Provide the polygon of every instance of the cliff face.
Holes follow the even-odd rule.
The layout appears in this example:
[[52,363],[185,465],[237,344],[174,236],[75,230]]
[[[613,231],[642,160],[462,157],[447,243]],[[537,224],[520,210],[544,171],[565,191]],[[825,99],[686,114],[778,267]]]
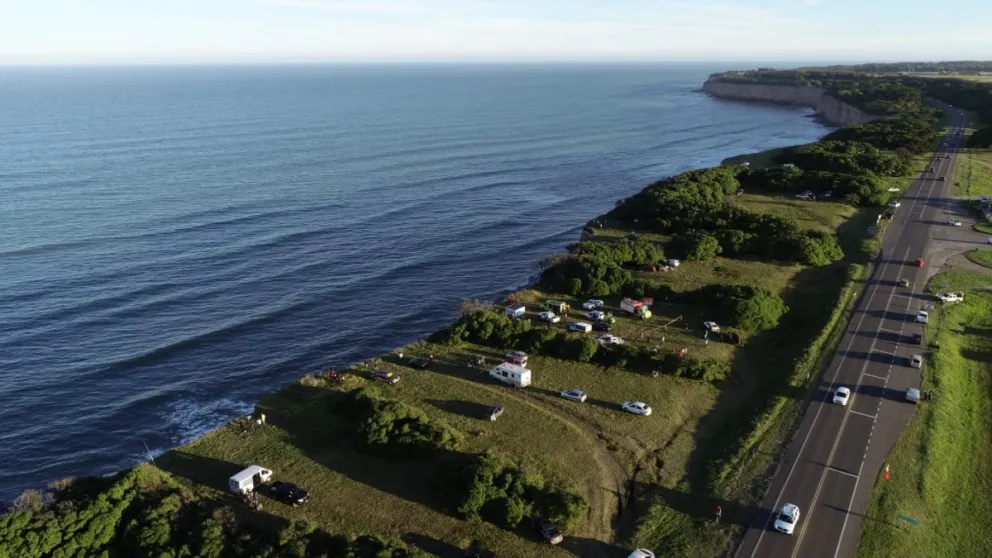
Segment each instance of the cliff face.
[[839,126],[847,126],[865,123],[880,118],[866,113],[858,109],[826,94],[823,89],[811,87],[733,83],[716,80],[711,78],[704,83],[702,90],[715,97],[725,99],[766,102],[804,106],[814,109],[817,117],[826,122]]

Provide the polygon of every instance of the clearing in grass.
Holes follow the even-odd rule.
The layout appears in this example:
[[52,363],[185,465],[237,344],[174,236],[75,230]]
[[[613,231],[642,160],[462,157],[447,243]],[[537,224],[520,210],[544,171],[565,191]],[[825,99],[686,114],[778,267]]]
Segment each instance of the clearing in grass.
[[[876,483],[857,556],[868,558],[915,556],[958,558],[985,558],[992,547],[992,296],[985,292],[969,291],[963,303],[942,307],[939,313],[929,366],[924,368],[924,384],[934,391],[934,400],[922,404],[895,446],[888,461],[891,473],[890,480]],[[983,285],[975,276],[957,277],[957,271],[935,276],[930,285],[950,283],[984,289],[992,284],[992,277],[986,276]],[[919,523],[912,526],[899,516],[911,518]]]
[[956,196],[965,196],[969,197],[986,196],[992,194],[992,151],[982,151],[972,150],[957,154],[954,172],[954,192]]

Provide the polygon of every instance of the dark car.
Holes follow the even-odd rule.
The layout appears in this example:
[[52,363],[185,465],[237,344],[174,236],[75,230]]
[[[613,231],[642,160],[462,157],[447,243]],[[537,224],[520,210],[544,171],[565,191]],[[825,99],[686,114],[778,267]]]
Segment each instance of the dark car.
[[606,332],[612,332],[612,326],[609,322],[601,321],[593,324],[593,328],[595,331]]
[[272,484],[270,488],[270,492],[273,497],[295,507],[305,503],[309,497],[309,493],[305,490],[291,483],[279,481]]
[[563,536],[557,529],[552,522],[539,516],[532,517],[532,526],[539,534],[545,542],[554,545],[559,543],[563,540]]
[[379,370],[377,370],[371,373],[371,379],[375,381],[384,382],[389,384],[393,384],[397,383],[400,379],[400,377],[390,372]]
[[923,341],[923,335],[920,333],[916,333],[912,335],[912,343],[918,345],[922,345]]
[[408,361],[408,365],[411,367],[420,369],[425,370],[429,368],[432,360],[425,358],[414,358]]

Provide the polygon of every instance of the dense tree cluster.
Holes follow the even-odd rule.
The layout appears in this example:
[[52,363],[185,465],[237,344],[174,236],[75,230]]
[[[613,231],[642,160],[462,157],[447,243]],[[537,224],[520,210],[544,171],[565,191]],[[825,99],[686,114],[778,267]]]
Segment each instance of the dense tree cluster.
[[992,148],[992,126],[980,129],[972,133],[968,138],[965,147],[979,149],[988,149]]
[[[888,185],[876,176],[842,174],[822,171],[808,171],[795,167],[772,167],[764,169],[754,169],[742,176],[741,181],[745,188],[752,188],[765,191],[795,194],[810,191],[821,195],[826,192],[831,192],[834,199],[843,199],[852,205],[879,206],[886,204],[890,198],[890,194],[887,190]],[[726,249],[727,244],[723,243]]]
[[441,475],[444,481],[439,487],[457,515],[468,520],[484,520],[508,529],[514,529],[529,514],[538,514],[551,520],[561,529],[573,528],[589,513],[588,503],[580,496],[561,489],[548,489],[539,478],[526,478],[520,470],[503,465],[495,455],[487,452],[467,460],[452,461],[447,464],[445,473]]
[[404,544],[369,536],[352,539],[327,533],[304,522],[276,524],[271,517],[263,517],[242,508],[237,510],[221,500],[205,499],[182,487],[165,474],[148,466],[139,466],[111,479],[81,479],[68,489],[54,494],[51,502],[20,507],[0,518],[0,557],[7,558],[302,558],[427,558],[427,554],[407,548]]
[[835,65],[811,68],[808,69],[820,71],[826,70],[831,71],[848,71],[870,73],[921,72],[971,73],[992,71],[992,61],[942,61],[940,62],[908,62],[886,63],[869,63],[849,65]]
[[823,138],[828,141],[862,142],[880,149],[897,151],[903,149],[912,154],[918,154],[930,151],[936,146],[940,134],[932,127],[936,116],[923,113],[913,113],[913,115],[875,121],[859,125],[851,126],[839,129]]
[[708,285],[699,289],[682,294],[681,300],[688,303],[699,304],[708,304],[713,309],[716,319],[723,323],[734,326],[742,330],[753,332],[774,328],[789,309],[779,295],[763,288],[744,285]]
[[339,410],[357,420],[356,442],[362,451],[395,459],[416,459],[435,454],[440,451],[456,449],[462,435],[447,425],[430,418],[421,410],[397,400],[382,398],[371,388],[359,388],[350,392]]
[[888,177],[905,175],[911,170],[907,160],[896,155],[883,152],[868,143],[848,141],[823,140],[786,149],[778,156],[777,161],[783,163],[791,163],[805,170],[855,175],[884,176]]

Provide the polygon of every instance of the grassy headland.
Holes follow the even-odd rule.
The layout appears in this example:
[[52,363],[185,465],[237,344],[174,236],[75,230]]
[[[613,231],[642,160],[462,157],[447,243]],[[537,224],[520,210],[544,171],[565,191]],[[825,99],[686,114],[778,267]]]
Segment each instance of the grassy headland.
[[[717,556],[729,551],[763,494],[779,452],[809,394],[807,375],[816,375],[838,339],[866,261],[874,255],[880,230],[875,219],[893,194],[888,189],[908,181],[934,143],[936,115],[922,105],[920,91],[901,84],[890,88],[849,90],[843,98],[867,110],[880,109],[892,119],[839,130],[825,140],[768,154],[764,163],[690,171],[651,185],[587,227],[582,241],[548,262],[539,284],[513,295],[512,303],[527,305],[524,319],[508,319],[503,310],[511,301],[464,304],[460,321],[421,342],[340,370],[341,382],[310,375],[257,403],[266,425],[242,418],[115,480],[128,486],[101,485],[76,504],[62,492],[55,495],[71,505],[46,508],[25,500],[0,523],[0,554],[46,557],[46,552],[23,552],[13,541],[41,539],[102,494],[121,505],[99,513],[103,536],[91,545],[94,554],[109,549],[182,556],[283,556],[345,547],[356,556],[417,556],[420,549],[444,557],[476,540],[505,556],[626,556],[631,547],[650,547],[661,556]],[[250,463],[275,470],[275,479],[299,483],[311,492],[311,500],[297,509],[263,496],[264,513],[252,512],[225,491],[228,477]],[[580,305],[589,298],[602,299],[617,319],[611,333],[627,341],[621,346],[599,345],[590,334],[568,333],[563,323],[545,324],[536,315],[554,300],[566,303],[565,321],[588,321]],[[485,372],[509,350],[526,350],[535,376],[531,387],[514,391],[491,380]],[[566,535],[560,548],[543,544],[524,520],[532,512],[552,518]],[[654,316],[645,321],[620,310],[622,297],[654,297]],[[647,401],[655,411],[649,416],[626,415],[620,407],[627,400]],[[706,528],[706,520],[717,502],[726,510],[720,530]],[[558,393],[576,387],[589,394],[584,404],[564,400]],[[715,321],[737,337],[704,334],[703,321]],[[181,527],[188,518],[207,518],[202,535]],[[372,382],[373,370],[400,376],[398,384]],[[131,530],[125,518],[146,517],[149,533]],[[427,371],[409,366],[408,358],[433,355]],[[485,415],[494,402],[506,409],[495,423]],[[808,190],[817,194],[817,201],[796,198]],[[682,260],[678,267],[664,268],[670,258]],[[240,531],[242,519],[259,527]]]

